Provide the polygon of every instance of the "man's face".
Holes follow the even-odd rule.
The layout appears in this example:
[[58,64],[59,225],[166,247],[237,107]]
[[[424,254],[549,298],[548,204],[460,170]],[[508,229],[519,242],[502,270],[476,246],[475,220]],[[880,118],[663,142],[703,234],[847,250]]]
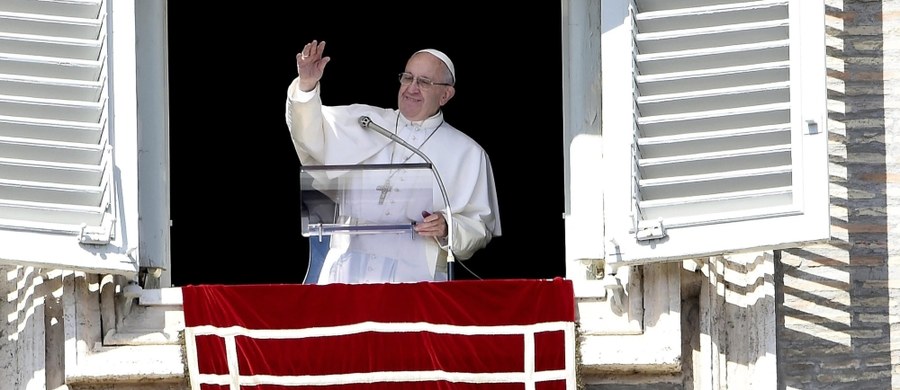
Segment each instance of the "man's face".
[[[429,53],[419,53],[411,57],[406,66],[405,71],[413,76],[413,81],[406,84],[401,83],[398,95],[398,107],[401,113],[408,119],[412,121],[424,120],[437,113],[441,106],[445,104],[453,95],[453,86],[440,85],[436,83],[450,83],[442,61]],[[418,79],[428,79],[435,83],[434,85],[422,87]]]

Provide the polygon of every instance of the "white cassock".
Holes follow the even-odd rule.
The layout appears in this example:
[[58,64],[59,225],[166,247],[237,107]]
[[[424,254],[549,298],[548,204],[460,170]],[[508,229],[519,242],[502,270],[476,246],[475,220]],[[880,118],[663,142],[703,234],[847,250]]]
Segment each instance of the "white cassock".
[[[465,260],[487,245],[492,238],[501,234],[497,197],[492,168],[487,154],[475,141],[444,121],[442,112],[421,122],[410,122],[396,110],[358,104],[339,106],[322,106],[318,86],[311,92],[299,91],[296,78],[288,88],[286,107],[286,121],[302,165],[336,165],[422,163],[422,158],[373,130],[362,128],[359,123],[360,116],[367,116],[376,124],[391,131],[428,156],[441,178],[448,194],[452,218],[446,219],[452,222],[452,242],[411,234],[332,234],[330,247],[318,280],[320,284],[340,282],[347,283],[410,282],[447,279],[447,249],[452,250],[455,259]],[[444,200],[436,181],[426,186],[432,192],[430,199],[402,190],[405,180],[413,181],[414,176],[401,170],[369,178],[367,183],[356,183],[354,192],[339,199],[345,218],[358,218],[370,223],[396,223],[422,221],[422,211],[441,211],[445,209]],[[383,200],[381,188],[389,182],[396,191],[388,192]],[[352,205],[366,205],[366,209],[350,212]]]

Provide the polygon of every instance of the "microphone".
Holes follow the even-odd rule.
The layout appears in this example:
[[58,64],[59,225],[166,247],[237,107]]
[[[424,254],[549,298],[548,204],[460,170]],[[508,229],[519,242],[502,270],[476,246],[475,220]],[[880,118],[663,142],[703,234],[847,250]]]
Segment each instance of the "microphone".
[[405,142],[404,140],[388,130],[373,122],[371,120],[368,116],[360,116],[358,120],[361,127],[371,129],[392,140],[393,141],[398,143],[417,154],[428,162],[428,160],[421,151]]
[[448,255],[447,259],[448,265],[448,280],[454,280],[454,265],[455,259],[452,249],[453,235],[452,212],[448,195],[440,175],[432,161],[422,152],[417,148],[411,145],[395,134],[375,123],[367,116],[360,116],[358,122],[361,127],[374,130],[383,136],[397,143],[416,154],[428,163],[435,178],[439,186],[446,210],[446,217],[448,228],[448,240],[447,249]]

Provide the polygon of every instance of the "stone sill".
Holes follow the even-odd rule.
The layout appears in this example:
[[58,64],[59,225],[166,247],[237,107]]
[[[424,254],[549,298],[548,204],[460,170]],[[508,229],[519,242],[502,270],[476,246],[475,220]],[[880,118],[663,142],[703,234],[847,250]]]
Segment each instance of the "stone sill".
[[143,345],[141,346],[127,346],[103,347],[89,354],[79,362],[75,368],[66,370],[66,385],[106,385],[132,383],[187,383],[188,379],[181,345]]
[[184,331],[183,304],[180,287],[137,291],[138,296],[126,311],[126,315],[113,330],[106,334],[102,345],[98,343],[94,348],[79,354],[74,369],[67,364],[66,370],[66,384],[70,386],[108,388],[114,385],[154,385],[165,385],[169,388],[188,388],[189,377],[184,352],[184,344],[180,334]]

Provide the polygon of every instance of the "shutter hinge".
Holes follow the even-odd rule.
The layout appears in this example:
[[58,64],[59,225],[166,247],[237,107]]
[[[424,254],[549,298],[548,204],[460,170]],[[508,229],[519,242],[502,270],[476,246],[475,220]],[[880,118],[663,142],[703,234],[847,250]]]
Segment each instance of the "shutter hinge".
[[111,240],[115,238],[115,232],[114,227],[117,219],[110,213],[111,203],[107,200],[103,206],[105,214],[99,226],[88,227],[87,223],[82,223],[80,226],[80,231],[78,235],[78,239],[80,243],[85,244],[104,245],[109,244]]
[[638,241],[644,241],[663,238],[667,235],[662,219],[661,218],[655,221],[639,221],[637,230],[635,236]]
[[[109,244],[113,235],[113,227],[114,223],[111,222],[107,222],[100,226],[88,228],[87,224],[82,223],[80,232],[78,236],[79,242],[83,244],[104,245]],[[107,221],[111,220],[111,218],[107,220]]]

